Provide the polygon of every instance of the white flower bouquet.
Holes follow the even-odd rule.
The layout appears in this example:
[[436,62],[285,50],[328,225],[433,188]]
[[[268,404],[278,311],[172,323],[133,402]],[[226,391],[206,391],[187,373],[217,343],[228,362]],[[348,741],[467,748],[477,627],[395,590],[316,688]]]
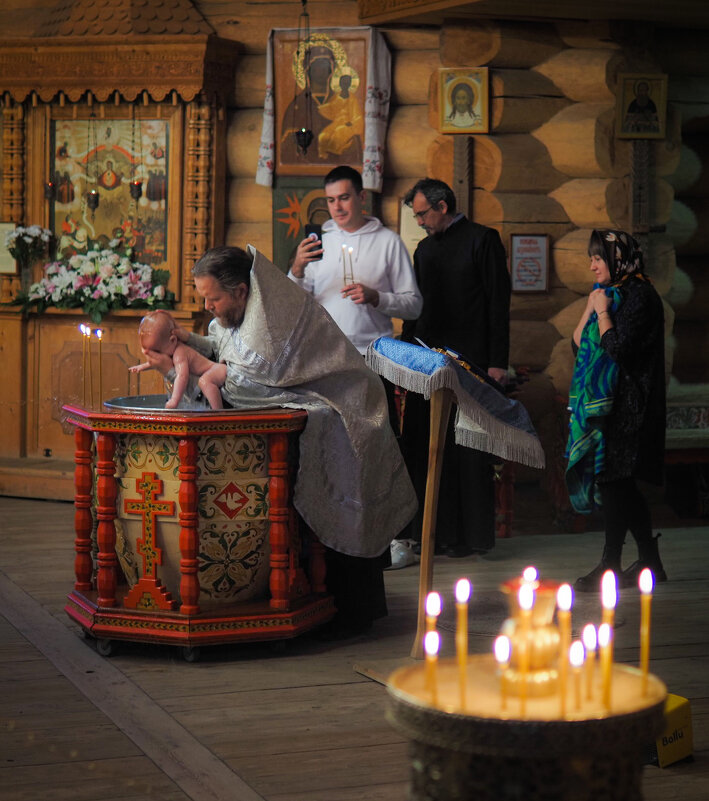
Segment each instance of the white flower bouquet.
[[25,308],[41,312],[50,306],[67,309],[80,307],[97,324],[109,311],[126,308],[173,308],[175,295],[166,288],[170,275],[169,271],[157,269],[132,261],[130,248],[121,248],[122,240],[112,240],[106,249],[74,254],[66,260],[51,262],[45,265],[43,280],[30,286],[28,292],[17,299]]
[[25,227],[19,226],[7,234],[5,240],[5,245],[13,258],[23,267],[27,267],[40,258],[46,258],[53,253],[56,242],[53,232],[37,225]]

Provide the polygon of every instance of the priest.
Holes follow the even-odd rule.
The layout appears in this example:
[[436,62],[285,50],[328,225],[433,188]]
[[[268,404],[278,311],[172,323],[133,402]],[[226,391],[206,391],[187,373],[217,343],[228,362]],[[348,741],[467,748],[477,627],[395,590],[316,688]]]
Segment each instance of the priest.
[[[208,250],[192,269],[197,291],[204,299],[205,309],[214,315],[205,338],[180,328],[177,336],[209,358],[226,363],[227,375],[221,394],[233,408],[248,409],[280,407],[307,409],[308,421],[300,439],[300,463],[294,490],[294,506],[326,548],[327,588],[333,594],[338,611],[332,635],[339,636],[367,631],[373,620],[386,614],[381,558],[395,535],[409,522],[416,510],[416,497],[388,421],[387,403],[380,379],[365,365],[362,357],[320,305],[250,245],[248,251],[226,246]],[[171,364],[158,352],[148,351],[144,356],[169,379]]]

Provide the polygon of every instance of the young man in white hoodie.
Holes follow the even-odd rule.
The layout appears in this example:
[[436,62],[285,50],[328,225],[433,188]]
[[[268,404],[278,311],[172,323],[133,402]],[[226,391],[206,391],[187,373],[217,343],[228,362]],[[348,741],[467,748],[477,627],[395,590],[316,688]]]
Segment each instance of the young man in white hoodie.
[[[363,188],[361,175],[351,167],[339,166],[330,171],[324,179],[325,193],[331,218],[322,227],[322,241],[306,238],[299,245],[288,275],[321,304],[360,353],[364,354],[369,344],[380,336],[391,336],[393,332],[392,317],[413,321],[419,317],[423,303],[406,247],[399,236],[383,226],[377,218],[363,215],[365,192]],[[398,569],[416,562],[411,540],[393,540],[391,547],[391,568]],[[399,429],[394,402],[394,386],[384,381],[392,427],[398,437]]]
[[350,166],[339,166],[325,176],[325,192],[331,219],[322,226],[322,240],[304,239],[298,247],[288,275],[323,306],[358,350],[364,355],[369,344],[380,336],[392,336],[392,318],[411,320],[418,318],[422,307],[422,298],[417,285],[409,255],[400,237],[385,227],[377,218],[365,216],[363,212],[365,197],[360,174]]

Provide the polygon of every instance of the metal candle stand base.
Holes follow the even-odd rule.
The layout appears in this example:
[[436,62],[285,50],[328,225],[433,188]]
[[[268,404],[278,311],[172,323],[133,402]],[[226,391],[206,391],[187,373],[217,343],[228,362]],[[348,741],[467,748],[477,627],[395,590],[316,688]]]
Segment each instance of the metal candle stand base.
[[[573,719],[519,719],[501,712],[500,717],[458,713],[430,706],[414,687],[415,672],[421,668],[404,668],[390,677],[387,717],[392,726],[410,741],[410,801],[453,801],[460,799],[485,801],[642,801],[642,768],[648,745],[662,731],[664,723],[664,685],[652,676],[650,695],[622,713]],[[640,683],[639,670],[616,666],[616,679]],[[486,686],[488,708],[492,698],[499,709],[499,700]],[[513,702],[506,706],[507,713],[514,709]]]

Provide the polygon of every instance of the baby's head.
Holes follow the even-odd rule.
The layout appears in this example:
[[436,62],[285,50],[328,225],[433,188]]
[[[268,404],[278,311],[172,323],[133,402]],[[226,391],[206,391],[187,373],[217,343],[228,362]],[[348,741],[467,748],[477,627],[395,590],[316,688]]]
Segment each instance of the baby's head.
[[172,356],[179,341],[175,332],[175,322],[168,312],[161,311],[153,311],[143,317],[139,327],[139,336],[142,350],[151,350]]

